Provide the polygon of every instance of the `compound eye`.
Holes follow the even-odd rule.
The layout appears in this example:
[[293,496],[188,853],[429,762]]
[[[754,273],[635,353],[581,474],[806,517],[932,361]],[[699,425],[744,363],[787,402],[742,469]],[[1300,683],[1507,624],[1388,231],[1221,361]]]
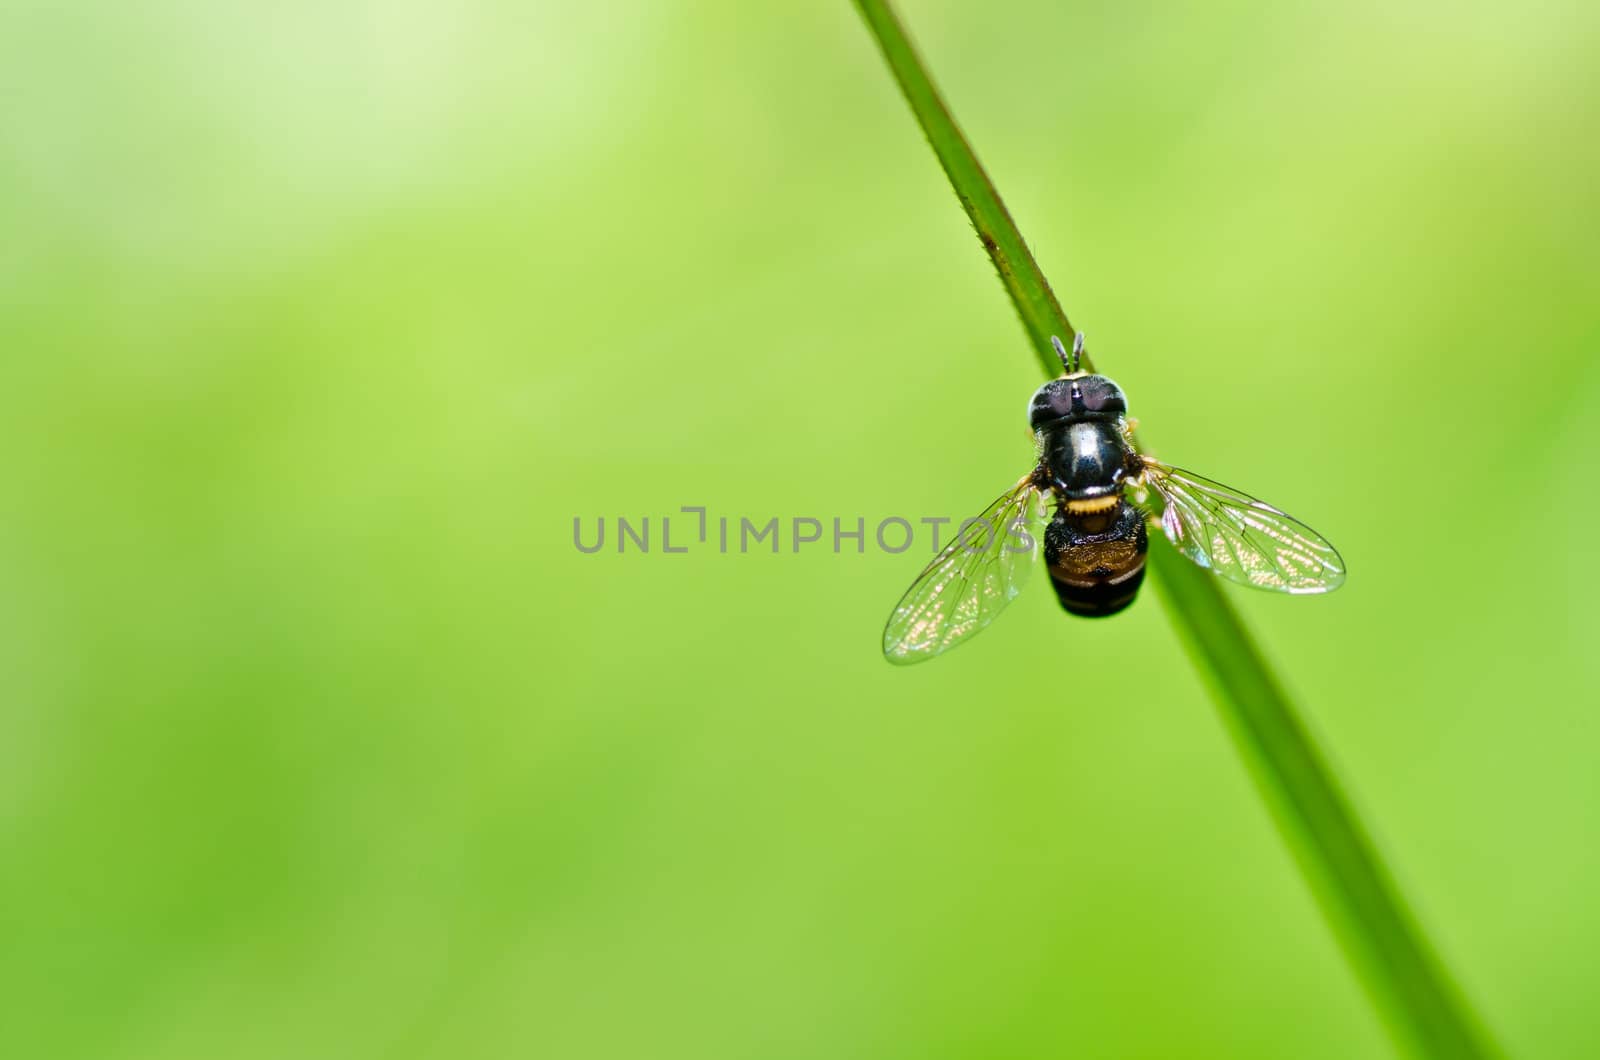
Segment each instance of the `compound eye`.
[[1083,405],[1085,409],[1091,412],[1116,413],[1126,413],[1125,400],[1121,391],[1115,384],[1108,381],[1086,381],[1081,389]]
[[1057,380],[1044,385],[1035,394],[1030,404],[1030,425],[1036,428],[1045,423],[1068,416],[1073,411],[1072,388],[1063,381]]

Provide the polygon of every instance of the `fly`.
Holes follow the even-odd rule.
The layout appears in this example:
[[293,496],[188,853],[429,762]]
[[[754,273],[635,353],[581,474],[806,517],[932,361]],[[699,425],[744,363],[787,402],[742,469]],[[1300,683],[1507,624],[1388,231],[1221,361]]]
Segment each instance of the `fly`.
[[1065,373],[1036,390],[1027,409],[1037,445],[1036,465],[978,516],[925,568],[891,613],[883,633],[883,650],[890,663],[909,664],[936,656],[982,631],[1020,591],[1034,565],[1041,541],[1045,565],[1061,607],[1075,616],[1098,617],[1119,613],[1133,602],[1143,581],[1148,543],[1147,523],[1155,523],[1183,556],[1224,579],[1264,590],[1293,594],[1318,594],[1338,588],[1346,572],[1337,550],[1311,528],[1256,498],[1136,451],[1124,393],[1112,379],[1080,370],[1084,339],[1079,334],[1070,352],[1052,336]]

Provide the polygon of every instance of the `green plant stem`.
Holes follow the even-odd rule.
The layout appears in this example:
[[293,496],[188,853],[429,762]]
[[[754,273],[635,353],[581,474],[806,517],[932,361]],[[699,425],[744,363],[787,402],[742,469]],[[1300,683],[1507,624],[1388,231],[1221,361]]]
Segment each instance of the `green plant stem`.
[[[1215,578],[1186,561],[1156,535],[1153,565],[1162,599],[1313,891],[1357,971],[1401,1047],[1424,1057],[1476,1058],[1500,1054],[1427,941],[1333,773]],[[1070,342],[1074,331],[989,178],[954,121],[900,23],[885,0],[855,1],[1009,293],[1048,377],[1060,372],[1049,342],[1051,334]]]
[[[1058,335],[1070,349],[1076,333],[989,178],[957,126],[892,10],[884,3],[861,2],[857,4],[884,55],[1010,297],[1047,376],[1059,375],[1060,362],[1049,340]],[[1092,364],[1085,354],[1083,366],[1092,371]]]
[[1157,584],[1166,607],[1222,713],[1278,823],[1331,924],[1401,1045],[1421,1056],[1460,1058],[1498,1056],[1487,1034],[1431,948],[1329,766],[1214,578],[1178,555],[1162,537],[1157,538]]

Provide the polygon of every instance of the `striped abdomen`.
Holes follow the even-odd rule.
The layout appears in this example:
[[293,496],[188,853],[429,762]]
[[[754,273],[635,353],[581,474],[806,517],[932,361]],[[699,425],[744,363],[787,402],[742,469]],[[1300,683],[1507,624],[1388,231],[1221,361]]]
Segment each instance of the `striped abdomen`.
[[1064,501],[1047,527],[1044,538],[1044,558],[1060,603],[1069,613],[1084,616],[1106,616],[1126,608],[1136,596],[1143,579],[1148,540],[1143,512],[1118,496],[1115,503],[1095,512],[1072,512]]

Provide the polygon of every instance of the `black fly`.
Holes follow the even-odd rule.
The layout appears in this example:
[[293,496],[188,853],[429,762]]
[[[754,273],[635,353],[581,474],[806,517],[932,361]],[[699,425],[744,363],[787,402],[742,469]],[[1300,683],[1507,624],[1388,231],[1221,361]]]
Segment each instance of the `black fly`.
[[[1082,616],[1110,616],[1132,603],[1143,580],[1148,541],[1146,521],[1156,522],[1181,554],[1227,580],[1272,591],[1306,595],[1330,591],[1343,583],[1344,565],[1337,551],[1312,529],[1255,498],[1141,454],[1134,448],[1124,393],[1111,379],[1080,370],[1083,342],[1079,334],[1070,353],[1057,338],[1051,338],[1065,372],[1033,393],[1028,412],[1039,450],[1034,468],[981,514],[916,579],[887,620],[882,647],[890,662],[906,664],[933,657],[983,630],[1018,592],[1032,568],[1040,539],[1054,589],[1065,611]],[[1148,510],[1139,506],[1151,493],[1156,501]]]

